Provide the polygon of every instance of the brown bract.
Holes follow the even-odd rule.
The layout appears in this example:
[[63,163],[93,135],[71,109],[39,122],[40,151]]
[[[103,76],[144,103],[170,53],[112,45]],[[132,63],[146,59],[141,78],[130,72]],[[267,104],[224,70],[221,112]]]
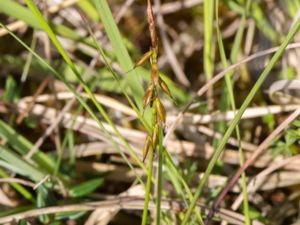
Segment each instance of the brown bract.
[[149,27],[151,39],[152,48],[157,49],[158,47],[158,40],[156,32],[154,16],[153,17],[153,12],[152,7],[151,0],[148,0],[147,5],[147,12]]

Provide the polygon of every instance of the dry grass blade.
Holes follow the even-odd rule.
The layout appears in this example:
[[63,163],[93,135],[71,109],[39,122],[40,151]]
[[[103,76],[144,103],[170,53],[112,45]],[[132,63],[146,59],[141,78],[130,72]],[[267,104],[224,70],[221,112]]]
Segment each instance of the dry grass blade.
[[[293,156],[276,163],[271,164],[271,165],[258,174],[249,182],[247,190],[252,194],[258,190],[258,189],[266,180],[270,181],[270,179],[268,176],[268,175],[277,170],[283,167],[284,167],[295,160],[299,160],[300,158],[300,156]],[[231,205],[232,210],[237,210],[241,203],[243,199],[243,196],[240,194],[236,199],[232,205],[232,207]],[[276,174],[274,175],[278,178],[279,176]],[[291,176],[293,174],[292,172]]]
[[29,181],[23,179],[17,178],[0,178],[0,183],[18,183],[23,185],[28,186],[33,188],[35,185],[36,184]]
[[[84,203],[79,204],[58,206],[36,209],[31,210],[0,218],[0,223],[9,223],[14,221],[29,218],[35,217],[46,214],[52,214],[64,212],[87,211],[95,210],[100,209],[104,211],[125,209],[134,210],[141,210],[144,203],[144,199],[139,197],[130,196],[122,197],[120,196],[110,200],[101,201]],[[229,222],[234,223],[238,225],[244,225],[244,217],[239,214],[225,209],[221,209],[216,215],[225,220]],[[161,209],[169,211],[180,212],[183,208],[181,202],[168,200],[162,200]],[[257,221],[253,221],[253,225],[261,225],[263,224]],[[151,203],[149,205],[149,209],[154,209],[155,205]],[[204,210],[206,208],[202,206]]]
[[[182,118],[182,124],[187,125],[208,124],[213,122],[222,121],[229,121],[233,119],[237,112],[237,111],[238,110],[234,111],[230,110],[232,111],[221,112],[217,111],[218,112],[213,112],[209,114],[197,114],[185,113]],[[273,105],[257,107],[250,107],[246,109],[241,119],[244,120],[253,118],[262,117],[266,115],[283,113],[284,112],[288,112],[293,111],[299,107],[300,106],[296,104],[292,104],[290,105]],[[167,123],[172,125],[177,119],[177,116],[169,115],[168,114],[168,118]]]
[[[65,8],[67,8],[77,3],[80,0],[65,0],[67,1],[63,1],[63,2],[48,8],[47,11],[48,13],[53,14]],[[11,32],[15,31],[19,29],[21,29],[27,26],[27,24],[23,21],[19,20],[14,22],[13,22],[7,25],[7,27]],[[7,29],[1,28],[0,29],[0,37],[8,34],[8,33]]]

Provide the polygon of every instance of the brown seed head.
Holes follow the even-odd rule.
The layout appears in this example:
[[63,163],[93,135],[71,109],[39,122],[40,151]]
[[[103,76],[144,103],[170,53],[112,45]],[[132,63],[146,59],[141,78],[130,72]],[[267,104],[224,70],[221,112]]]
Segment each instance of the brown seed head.
[[144,96],[143,101],[143,107],[146,108],[150,103],[150,107],[153,103],[153,100],[154,86],[151,84],[148,88]]
[[153,51],[151,50],[147,52],[146,52],[136,64],[135,67],[142,66],[149,58],[150,60],[150,58],[152,55]]
[[155,150],[157,146],[159,138],[159,135],[160,125],[161,124],[157,123],[154,128],[152,138],[152,146],[153,150]]
[[144,162],[146,158],[150,148],[152,144],[152,141],[150,136],[147,136],[143,150],[143,159],[142,161]]
[[164,124],[166,121],[166,111],[163,105],[160,101],[158,97],[156,100],[156,107],[158,114],[158,116],[159,120],[163,122]]
[[157,49],[158,47],[158,40],[155,27],[155,21],[154,19],[152,7],[151,0],[148,0],[147,3],[147,12],[149,27],[151,39],[152,47],[153,48]]
[[159,77],[159,81],[158,81],[161,88],[164,93],[168,95],[172,100],[173,98],[173,97],[166,83],[160,78]]
[[157,85],[159,78],[159,74],[158,67],[156,63],[153,63],[151,67],[151,78],[152,82],[154,85],[155,86]]

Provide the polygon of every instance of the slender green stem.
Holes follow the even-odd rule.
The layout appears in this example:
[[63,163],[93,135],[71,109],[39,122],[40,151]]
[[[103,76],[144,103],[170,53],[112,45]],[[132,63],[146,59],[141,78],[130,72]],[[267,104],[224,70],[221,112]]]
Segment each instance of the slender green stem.
[[142,225],[146,225],[147,221],[148,212],[148,208],[150,199],[151,191],[151,181],[153,169],[154,150],[153,148],[152,148],[150,149],[149,160],[149,166],[147,179],[146,188],[145,198],[143,214],[142,221]]
[[[248,13],[248,10],[250,6],[251,0],[247,0],[245,10],[240,27],[235,39],[233,49],[231,53],[231,59],[233,63],[235,63],[237,59],[237,55],[239,48],[240,50],[240,44],[242,39],[245,23],[246,25],[246,17]],[[219,0],[216,0],[216,10],[217,36],[219,48],[221,59],[224,69],[225,69],[229,66],[228,65],[221,34],[218,24],[219,24],[219,15],[218,10],[219,4]],[[244,197],[244,210],[246,222],[247,225],[250,225],[251,221],[250,222],[250,217],[248,199],[248,197],[246,175],[244,171],[242,174],[242,186]],[[230,78],[233,72],[232,71],[227,74],[226,73],[225,79],[226,87],[228,91],[228,95],[231,106],[231,107],[234,111],[236,110],[236,106],[234,97],[232,81],[231,78]],[[240,142],[241,142],[241,136],[239,126],[237,125],[235,131],[236,129],[236,133],[239,147],[239,152],[240,164],[242,165],[244,162],[244,157]]]
[[214,1],[210,0],[204,0],[204,36],[205,40],[204,51],[204,67],[205,73],[207,80],[210,80],[212,76],[213,72],[214,65],[213,64],[212,48],[213,42],[212,38],[213,30],[213,20],[214,16],[213,15],[213,11]]
[[[115,22],[112,14],[109,8],[109,6],[106,0],[93,0],[94,5],[95,5],[98,12],[107,34],[116,53],[118,60],[123,71],[128,71],[132,69],[134,65],[133,64],[129,55],[128,51],[123,43],[123,39]],[[139,82],[138,76],[139,76],[136,70],[132,70],[126,75],[125,79],[127,84],[130,88],[133,93],[136,103],[141,110],[142,108],[143,89]]]
[[[247,0],[246,3],[244,12],[240,26],[240,32],[238,32],[237,37],[236,46],[240,46],[236,47],[236,51],[233,51],[233,53],[231,59],[234,60],[233,63],[236,63],[237,59],[238,51],[237,49],[239,49],[242,41],[242,34],[244,31],[246,24],[246,22],[251,4],[251,0]],[[244,209],[243,207],[243,212],[245,216],[245,224],[247,225],[251,225],[251,221],[249,207],[248,197],[247,184],[246,174],[244,171],[241,176],[242,178],[242,188],[244,200],[243,198],[243,203]],[[238,141],[239,147],[239,153],[240,165],[243,165],[245,160],[244,159],[244,155],[243,150],[241,146],[241,138],[239,126],[237,124],[236,129],[236,133]],[[231,99],[231,103],[234,111],[235,109],[236,111],[235,103],[233,98],[232,96],[233,102]],[[229,81],[229,77],[228,75],[228,79]],[[233,97],[233,92],[232,95]]]
[[164,148],[162,144],[163,138],[163,131],[161,127],[160,132],[159,138],[158,157],[158,173],[157,184],[156,189],[157,187],[156,205],[156,225],[160,225],[161,211],[161,202],[162,186],[162,182],[163,176],[162,172],[163,164],[163,152]]
[[[27,79],[30,69],[30,68],[32,61],[33,56],[32,53],[29,53],[29,54],[26,61],[23,72],[22,73],[21,78],[21,82],[24,84]],[[34,50],[36,47],[37,40],[37,36],[33,33],[31,45],[31,48]]]
[[[177,166],[174,163],[171,157],[169,152],[166,150],[168,149],[164,149],[164,155],[166,160],[167,168],[169,168],[170,174],[170,176],[174,176],[175,175],[180,182],[184,189],[188,197],[189,201],[191,201],[193,200],[193,196],[191,191],[185,180],[183,178],[179,171]],[[195,211],[198,222],[201,225],[203,224],[203,221],[201,216],[200,211],[198,207],[196,207],[194,211]],[[184,196],[183,191],[184,190],[179,190],[181,191],[181,195]],[[187,205],[186,199],[184,198],[183,200],[186,204]]]
[[293,38],[299,29],[300,27],[300,20],[297,21],[288,34],[284,41],[280,46],[278,50],[271,59],[270,62],[264,70],[261,75],[257,81],[244,101],[240,109],[237,113],[235,117],[232,121],[231,124],[225,133],[222,139],[220,144],[216,150],[209,163],[205,172],[204,176],[201,180],[198,186],[194,195],[193,201],[191,202],[182,222],[182,225],[188,224],[190,217],[198,199],[199,198],[212,170],[213,170],[214,166],[222,152],[225,145],[226,145],[227,141],[238,123],[239,123],[240,119],[248,106],[261,86],[264,81],[269,74],[271,70],[282,55],[285,49],[288,44]]
[[120,78],[115,72],[107,59],[107,57],[105,53],[101,47],[95,36],[92,31],[88,23],[86,23],[87,29],[92,38],[95,45],[98,50],[103,58],[106,65],[109,70],[113,76],[119,84],[121,88],[123,93],[127,99],[130,105],[134,110],[137,114],[139,119],[147,130],[149,133],[151,130],[151,129],[149,125],[145,119],[144,118],[141,112],[135,105],[133,101],[130,97],[126,90],[121,83]]
[[[34,203],[35,203],[36,200],[35,199],[32,194],[28,191],[21,185],[17,183],[11,182],[10,185],[26,199]],[[1,168],[0,168],[0,177],[7,178],[11,177]]]
[[[153,170],[153,161],[155,148],[152,146],[150,147],[149,166],[147,180],[145,196],[144,208],[143,213],[142,221],[142,225],[146,225],[147,221],[148,211],[149,202],[151,194],[151,181]],[[152,108],[152,130],[151,135],[153,139],[154,128],[157,122],[157,110],[155,106],[156,104],[157,99],[155,99],[153,105],[154,105]],[[154,93],[155,98],[157,98],[157,93]],[[154,59],[156,60],[156,56]],[[154,90],[155,92],[157,91],[155,90]],[[159,140],[160,141],[161,143],[161,140]],[[160,137],[158,138],[160,139]]]

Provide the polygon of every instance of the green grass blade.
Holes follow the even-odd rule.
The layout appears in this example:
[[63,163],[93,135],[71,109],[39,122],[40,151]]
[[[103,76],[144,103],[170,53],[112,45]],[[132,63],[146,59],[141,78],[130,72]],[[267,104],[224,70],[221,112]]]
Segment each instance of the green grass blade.
[[1,0],[0,3],[0,12],[12,17],[23,21],[27,24],[33,27],[38,29],[42,29],[42,27],[40,23],[36,20],[33,14],[29,10],[22,6],[18,3],[14,1],[10,0]]
[[102,178],[96,178],[84,182],[70,189],[70,193],[69,191],[70,196],[75,197],[80,197],[85,196],[96,190],[98,188],[103,185],[104,182]]
[[[3,121],[0,120],[0,137],[7,141],[13,148],[17,150],[19,154],[23,156],[27,154],[33,146],[33,144],[24,137],[16,132],[13,128]],[[52,173],[54,169],[54,162],[45,154],[39,150],[33,155],[32,159],[38,164],[40,168],[44,168],[47,172]]]
[[214,1],[208,0],[204,0],[204,44],[205,42],[204,49],[204,69],[207,80],[210,80],[213,74],[214,67],[213,62],[213,53],[212,49],[213,45],[213,37],[212,39],[213,34],[213,30],[214,24],[213,26],[214,10]]
[[280,46],[278,50],[273,56],[270,61],[270,62],[264,70],[246,98],[243,103],[233,120],[231,124],[225,133],[222,139],[220,144],[216,150],[209,163],[206,170],[203,178],[198,186],[194,195],[193,201],[191,202],[183,220],[182,225],[186,225],[188,223],[189,219],[198,199],[201,194],[203,189],[214,166],[222,152],[225,145],[226,145],[227,141],[235,128],[246,109],[252,100],[266,78],[269,74],[271,70],[282,55],[285,49],[288,44],[293,38],[299,29],[300,27],[300,21],[299,18],[292,28],[283,42]]
[[163,138],[163,131],[164,130],[160,129],[159,143],[158,150],[158,168],[157,166],[158,173],[157,186],[156,184],[157,189],[156,204],[156,225],[160,225],[161,215],[161,200],[162,188],[163,170],[162,171],[163,165],[163,154],[164,148],[162,144]]
[[151,183],[153,168],[154,151],[155,150],[151,147],[149,155],[149,165],[147,177],[146,189],[144,205],[142,220],[142,225],[146,225],[147,223],[148,213],[148,209],[151,193],[151,187],[152,181]]
[[[25,188],[21,185],[17,183],[11,182],[10,185],[19,193],[26,199],[32,202],[35,202],[35,199],[31,193]],[[4,178],[10,178],[10,177],[6,172],[1,169],[0,170],[0,176]]]
[[[93,0],[93,4],[94,3],[102,21],[105,29],[113,47],[116,53],[117,58],[124,72],[131,70],[134,66],[122,39],[121,35],[115,22],[109,7],[106,0]],[[141,110],[142,108],[142,100],[144,91],[139,81],[138,73],[134,70],[133,70],[127,74],[125,79],[126,83],[130,88],[135,99],[136,103]]]
[[[240,26],[235,39],[233,48],[231,54],[231,62],[236,63],[239,50],[241,46],[240,46],[246,22],[246,18],[251,2],[252,1],[247,0],[245,9]],[[247,189],[246,176],[245,171],[242,175],[242,189],[244,197],[244,207],[245,221],[247,225],[251,225],[250,216],[248,198],[248,193]],[[228,94],[225,98],[229,97],[229,100],[232,110],[236,111],[236,106],[234,97],[232,81],[231,76],[233,72],[232,71],[225,75],[225,81]],[[226,55],[219,26],[217,24],[217,36],[220,53],[221,59],[224,68],[225,70],[228,66]],[[236,134],[239,145],[239,150],[240,162],[241,166],[244,162],[244,157],[240,142],[241,142],[241,136],[239,127],[237,124],[236,129]],[[219,15],[218,10],[219,4],[219,0],[216,0],[216,21],[219,25]]]
[[[172,181],[176,182],[176,183],[172,185],[180,186],[181,188],[181,184],[182,185],[184,189],[189,200],[190,201],[194,200],[193,199],[193,196],[191,191],[188,185],[182,176],[179,171],[179,169],[174,163],[169,153],[165,148],[164,150],[164,154],[166,161],[167,169],[168,167],[169,176],[172,177]],[[197,206],[194,210],[199,224],[202,225],[203,223],[203,221],[200,212],[200,210]],[[180,195],[183,196],[183,200],[186,204],[187,205],[188,205],[185,198],[184,197],[185,196],[183,190],[180,189],[179,192]]]
[[0,161],[0,165],[10,170],[19,174],[27,177],[36,182],[38,182],[43,179],[46,175],[46,174],[42,172],[37,168],[33,167],[33,166],[26,162],[20,157],[18,155],[8,148],[4,146],[0,146],[0,158],[4,161]]
[[92,5],[90,1],[85,0],[81,0],[77,2],[77,5],[86,13],[84,14],[91,18],[94,22],[98,22],[100,19],[97,11],[93,5]]

